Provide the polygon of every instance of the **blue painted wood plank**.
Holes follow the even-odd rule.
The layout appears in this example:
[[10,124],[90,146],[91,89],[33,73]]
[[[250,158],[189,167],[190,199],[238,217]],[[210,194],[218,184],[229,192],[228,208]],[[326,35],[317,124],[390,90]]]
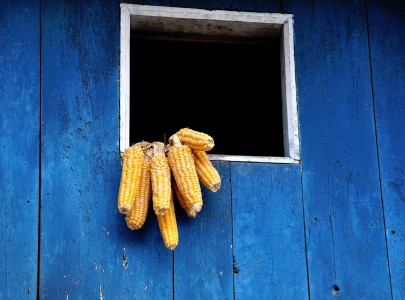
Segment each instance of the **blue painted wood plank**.
[[128,1],[124,0],[120,0],[120,3],[124,3],[142,5],[160,6],[170,6],[170,0],[132,0]]
[[218,0],[213,1],[211,0],[171,0],[170,2],[170,6],[176,7],[193,8],[199,9],[216,10],[224,9],[223,2],[224,1]]
[[223,8],[227,10],[243,11],[256,12],[277,13],[281,12],[280,3],[282,2],[279,0],[251,0],[247,1],[241,0],[223,0]]
[[368,2],[368,17],[372,74],[378,142],[381,181],[389,259],[393,299],[405,299],[405,191],[405,135],[404,131],[405,125],[405,57],[404,53],[405,45],[405,5],[403,1],[391,1],[385,5],[373,0]]
[[170,0],[170,6],[193,8],[213,10],[229,10],[240,11],[263,12],[273,12],[277,13],[280,12],[280,0],[272,0],[268,1],[264,0],[245,1],[241,0],[214,0],[216,1],[208,0]]
[[42,2],[42,134],[42,182],[40,292],[41,299],[135,299],[167,299],[172,297],[172,256],[170,251],[165,251],[156,220],[150,214],[146,225],[138,232],[133,232],[126,228],[124,217],[117,210],[117,199],[121,170],[118,144],[119,140],[119,46],[120,10],[119,3],[111,1],[102,4],[96,1],[46,1]]
[[236,299],[308,299],[308,288],[305,249],[305,244],[300,165],[295,165],[244,163],[232,163],[231,169],[233,220],[233,246],[235,262],[235,273],[234,278]]
[[0,8],[0,150],[0,288],[0,299],[35,299],[37,292],[38,223],[39,161],[39,148],[40,68],[39,59],[40,55],[39,30],[39,1],[1,1]]
[[365,1],[313,1],[310,5],[301,1],[284,1],[284,8],[294,14],[295,50],[296,70],[303,173],[303,185],[310,292],[311,299],[330,299],[338,295],[344,299],[390,299],[391,295],[381,198],[380,193],[369,62]]
[[230,162],[213,162],[221,177],[221,187],[218,191],[214,193],[202,186],[204,204],[201,212],[193,219],[189,218],[178,204],[176,208],[176,214],[178,222],[179,232],[179,245],[174,251],[174,293],[176,299],[233,299],[233,283],[232,246],[232,222],[230,176]]

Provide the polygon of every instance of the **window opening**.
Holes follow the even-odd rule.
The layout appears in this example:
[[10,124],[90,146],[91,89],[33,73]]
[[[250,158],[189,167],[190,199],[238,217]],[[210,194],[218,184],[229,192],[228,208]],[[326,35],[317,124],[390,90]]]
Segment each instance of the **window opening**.
[[210,134],[217,144],[209,153],[212,159],[236,161],[262,161],[287,163],[299,161],[298,113],[296,99],[292,15],[279,14],[236,12],[121,4],[120,145],[121,154],[130,144],[143,140],[152,141],[163,141],[182,127],[187,127]]

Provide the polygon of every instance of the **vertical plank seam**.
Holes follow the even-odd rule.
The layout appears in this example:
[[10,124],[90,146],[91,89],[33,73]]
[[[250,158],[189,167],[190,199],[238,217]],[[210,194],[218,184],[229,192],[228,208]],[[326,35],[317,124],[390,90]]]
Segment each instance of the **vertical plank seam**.
[[232,193],[233,189],[232,184],[232,162],[229,162],[229,170],[230,190],[230,201],[231,221],[231,242],[232,248],[231,246],[232,254],[232,276],[233,298],[234,300],[236,299],[235,290],[235,280],[234,265],[236,260],[234,258],[234,223],[233,204],[233,200]]
[[39,300],[40,298],[40,279],[41,271],[40,273],[41,261],[40,259],[41,255],[41,204],[42,192],[41,194],[42,186],[42,124],[42,0],[38,0],[39,20],[39,128],[38,137],[39,141],[38,150],[38,164],[39,162],[38,171],[38,216],[37,247],[37,288],[36,299]]
[[175,262],[174,264],[175,256],[175,250],[173,250],[172,253],[172,299],[174,300],[175,298]]
[[378,137],[377,124],[375,104],[374,83],[373,78],[373,74],[371,52],[370,34],[369,21],[368,6],[368,2],[369,1],[365,0],[366,23],[368,50],[368,54],[370,74],[371,90],[373,115],[374,129],[376,150],[377,154],[378,178],[379,183],[381,204],[384,230],[384,234],[386,251],[386,256],[388,268],[388,272],[389,280],[390,287],[391,299],[393,299],[393,295],[391,275],[389,256],[388,240],[387,238],[386,223],[384,201],[382,190],[381,174],[380,167],[380,159]]
[[[172,256],[172,299],[175,300],[175,251],[174,249]],[[168,3],[169,7],[173,6],[172,5],[171,0],[169,0]],[[164,142],[166,145],[166,140],[164,137]]]
[[303,170],[302,163],[300,163],[300,171],[301,191],[302,213],[303,220],[304,240],[305,257],[306,265],[307,288],[308,299],[310,300],[311,299],[310,290],[309,268],[308,260],[307,241],[306,219],[305,215],[304,196],[303,174]]

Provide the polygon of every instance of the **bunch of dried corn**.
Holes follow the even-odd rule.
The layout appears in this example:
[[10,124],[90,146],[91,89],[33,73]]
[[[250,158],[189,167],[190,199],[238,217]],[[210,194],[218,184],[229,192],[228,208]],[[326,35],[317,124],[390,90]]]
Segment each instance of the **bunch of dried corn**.
[[201,211],[203,204],[200,182],[214,193],[221,187],[221,179],[219,174],[212,164],[206,152],[212,149],[214,145],[214,141],[210,135],[187,128],[183,128],[169,138],[170,144],[165,146],[160,142],[149,143],[144,141],[127,148],[124,153],[122,172],[118,197],[118,206],[119,212],[125,214],[126,225],[132,230],[140,229],[144,225],[148,211],[150,198],[152,198],[153,207],[165,246],[173,251],[177,246],[179,237],[173,200],[174,193],[181,207],[189,217],[195,218],[197,213]]

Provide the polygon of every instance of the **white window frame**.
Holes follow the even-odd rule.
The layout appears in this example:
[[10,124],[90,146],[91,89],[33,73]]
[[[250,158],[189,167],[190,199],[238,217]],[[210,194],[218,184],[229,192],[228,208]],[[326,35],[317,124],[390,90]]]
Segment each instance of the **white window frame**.
[[164,33],[203,34],[221,36],[264,38],[273,36],[281,33],[281,47],[280,51],[281,65],[281,80],[284,147],[284,157],[275,157],[227,155],[210,154],[210,160],[282,163],[299,163],[300,157],[299,127],[295,75],[293,20],[293,15],[289,14],[240,12],[216,10],[211,11],[200,9],[124,4],[121,7],[120,62],[120,143],[119,147],[121,155],[129,145],[130,113],[130,41],[131,29],[146,31],[158,31]]

